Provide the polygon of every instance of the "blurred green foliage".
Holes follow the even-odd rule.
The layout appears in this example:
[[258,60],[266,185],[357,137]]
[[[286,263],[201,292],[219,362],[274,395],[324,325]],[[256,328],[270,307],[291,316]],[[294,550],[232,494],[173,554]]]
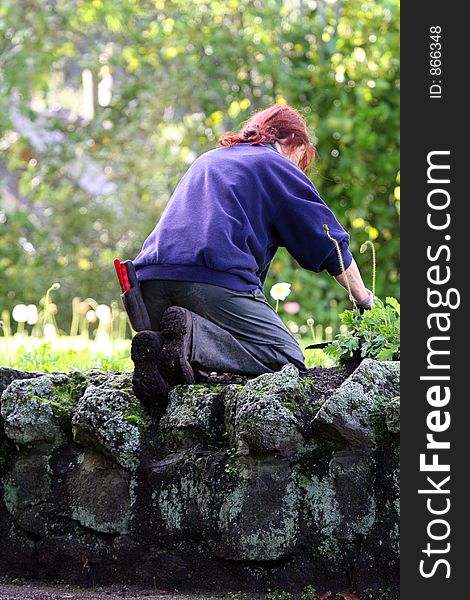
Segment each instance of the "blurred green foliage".
[[[251,113],[276,101],[289,103],[302,111],[317,140],[318,156],[309,174],[325,200],[351,235],[353,252],[370,287],[371,261],[357,250],[366,239],[374,240],[378,255],[377,294],[399,296],[399,80],[399,0],[92,0],[3,0],[0,10],[0,281],[1,308],[10,310],[14,304],[35,302],[54,280],[62,283],[56,298],[60,318],[69,321],[70,298],[92,296],[108,304],[119,295],[112,263],[112,257],[133,258],[156,222],[181,175],[197,155],[215,146],[221,132],[239,127]],[[346,294],[330,277],[302,271],[284,251],[277,253],[266,287],[277,281],[291,281],[293,291],[288,300],[300,302],[301,310],[293,319],[337,324],[337,315],[347,304]],[[82,69],[91,69],[97,83],[107,74],[113,77],[112,96],[105,106],[97,105],[93,119],[80,118]],[[69,165],[90,159],[116,187],[113,193],[90,194],[80,186]],[[48,131],[62,134],[40,149],[16,127],[13,109]],[[1,193],[9,177],[16,194]]]

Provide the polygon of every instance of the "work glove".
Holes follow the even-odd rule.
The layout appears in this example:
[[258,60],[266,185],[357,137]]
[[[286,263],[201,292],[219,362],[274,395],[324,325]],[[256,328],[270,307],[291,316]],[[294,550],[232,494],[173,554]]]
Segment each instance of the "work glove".
[[356,306],[359,310],[361,314],[366,310],[370,309],[372,307],[373,303],[374,297],[371,291],[367,289],[367,296],[363,299],[359,301],[355,299]]

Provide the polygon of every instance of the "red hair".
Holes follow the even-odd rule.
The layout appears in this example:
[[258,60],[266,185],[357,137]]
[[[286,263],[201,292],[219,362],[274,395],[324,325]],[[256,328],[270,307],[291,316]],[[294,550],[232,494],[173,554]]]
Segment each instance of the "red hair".
[[217,145],[226,147],[245,142],[254,145],[272,144],[278,141],[289,153],[304,145],[305,150],[299,162],[299,167],[305,171],[311,164],[315,155],[315,149],[305,121],[298,111],[287,105],[275,104],[255,114],[244,123],[243,128],[238,132],[227,132],[220,139]]

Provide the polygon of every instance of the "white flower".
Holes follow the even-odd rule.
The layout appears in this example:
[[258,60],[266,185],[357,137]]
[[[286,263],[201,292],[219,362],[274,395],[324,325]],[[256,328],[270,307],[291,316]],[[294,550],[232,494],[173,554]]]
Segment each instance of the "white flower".
[[294,322],[293,321],[289,321],[288,323],[288,327],[289,329],[293,334],[298,333],[299,329],[298,325]]
[[94,310],[90,309],[91,310],[88,310],[86,314],[86,318],[89,323],[93,323],[97,321],[96,315]]
[[24,323],[27,321],[29,312],[27,306],[23,304],[19,304],[14,307],[12,312],[12,316],[15,321],[19,323]]
[[44,342],[48,343],[54,341],[57,337],[57,331],[55,327],[52,323],[49,323],[44,325]]
[[31,304],[27,306],[28,313],[27,318],[27,322],[29,325],[33,325],[37,323],[38,321],[38,311],[36,305],[32,304]]
[[290,294],[291,290],[291,284],[284,282],[280,282],[271,287],[270,294],[273,299],[277,301],[284,301],[286,297]]
[[101,304],[96,307],[95,313],[98,319],[105,325],[110,323],[111,321],[111,311],[110,307],[104,304]]

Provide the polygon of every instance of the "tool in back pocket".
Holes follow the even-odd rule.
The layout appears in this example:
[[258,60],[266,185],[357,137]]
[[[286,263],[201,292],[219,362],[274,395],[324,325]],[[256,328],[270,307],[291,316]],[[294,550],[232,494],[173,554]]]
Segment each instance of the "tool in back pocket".
[[135,332],[152,329],[149,315],[145,305],[140,287],[132,261],[128,260],[122,262],[118,259],[114,259],[114,263],[117,275],[121,288],[121,299],[129,319],[129,321]]

